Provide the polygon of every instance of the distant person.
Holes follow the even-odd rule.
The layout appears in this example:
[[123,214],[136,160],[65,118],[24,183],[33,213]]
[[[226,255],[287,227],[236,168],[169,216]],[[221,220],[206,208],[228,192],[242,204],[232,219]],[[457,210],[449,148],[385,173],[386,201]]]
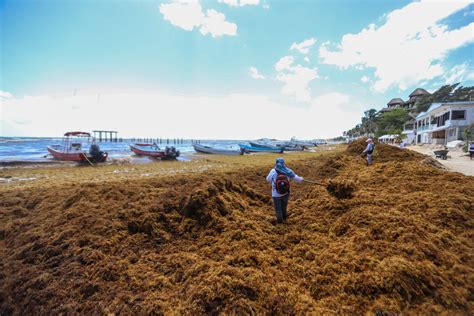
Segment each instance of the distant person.
[[471,161],[474,155],[474,142],[471,142],[470,146],[469,147],[469,151]]
[[287,207],[289,199],[290,191],[290,180],[294,180],[299,183],[303,181],[303,178],[298,176],[290,169],[286,167],[285,162],[283,158],[277,158],[276,160],[275,167],[271,170],[266,178],[266,180],[272,184],[272,196],[277,219],[277,223],[281,223],[287,219]]
[[366,155],[367,157],[367,166],[370,166],[372,163],[372,156],[375,146],[375,145],[372,139],[370,138],[368,138],[366,142],[367,142],[367,146],[365,150],[363,151],[361,155],[363,156]]

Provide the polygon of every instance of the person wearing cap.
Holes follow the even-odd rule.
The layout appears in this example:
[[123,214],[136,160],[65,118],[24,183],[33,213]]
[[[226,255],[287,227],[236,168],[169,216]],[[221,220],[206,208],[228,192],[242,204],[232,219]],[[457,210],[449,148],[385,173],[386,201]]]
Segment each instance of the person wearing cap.
[[368,138],[366,142],[367,142],[367,146],[361,155],[363,156],[365,154],[367,157],[367,166],[371,165],[372,163],[372,154],[375,147],[375,145],[372,139],[373,138]]
[[287,207],[289,199],[290,191],[290,186],[289,181],[294,180],[299,183],[303,181],[303,178],[295,174],[290,168],[286,167],[285,162],[283,158],[277,158],[276,160],[275,167],[271,170],[266,178],[266,180],[272,184],[272,197],[278,223],[281,223],[287,219]]

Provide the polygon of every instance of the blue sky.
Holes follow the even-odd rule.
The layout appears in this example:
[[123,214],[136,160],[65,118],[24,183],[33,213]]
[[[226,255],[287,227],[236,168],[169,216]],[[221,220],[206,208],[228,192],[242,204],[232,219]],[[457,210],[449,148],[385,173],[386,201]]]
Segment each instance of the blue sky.
[[[354,125],[367,107],[381,109],[393,96],[405,99],[418,86],[432,91],[444,84],[458,82],[465,86],[473,84],[474,5],[468,1],[311,1],[231,0],[203,1],[85,1],[16,0],[0,1],[1,53],[1,118],[0,135],[59,135],[73,126],[79,129],[115,128],[125,136],[153,136],[219,138],[299,137],[310,138],[337,136]],[[177,120],[187,127],[181,130],[167,124],[153,124],[157,117]],[[44,123],[51,111],[63,116],[58,118],[63,124]],[[149,125],[134,123],[144,118],[137,113],[148,113]],[[275,128],[273,123],[281,118],[286,122],[283,127]],[[89,119],[91,111],[97,114],[97,122]],[[203,122],[211,127],[202,128]]]

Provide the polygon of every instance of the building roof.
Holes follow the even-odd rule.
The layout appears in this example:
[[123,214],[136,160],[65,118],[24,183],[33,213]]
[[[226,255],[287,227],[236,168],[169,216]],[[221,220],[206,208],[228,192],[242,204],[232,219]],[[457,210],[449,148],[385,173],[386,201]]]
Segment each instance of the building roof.
[[417,119],[441,107],[442,106],[448,106],[446,107],[453,106],[463,106],[470,105],[474,106],[474,101],[457,101],[453,102],[449,102],[437,103],[432,103],[428,110],[426,112],[422,112],[417,115]]
[[387,105],[391,105],[402,104],[405,102],[400,98],[394,98],[388,102]]
[[409,96],[411,98],[415,96],[420,96],[428,94],[430,94],[429,92],[422,88],[418,88],[414,90]]
[[428,113],[442,106],[444,104],[442,103],[432,103],[431,105],[426,112],[427,113]]
[[416,119],[420,118],[426,115],[427,113],[428,112],[423,112],[425,111],[421,112],[417,115]]

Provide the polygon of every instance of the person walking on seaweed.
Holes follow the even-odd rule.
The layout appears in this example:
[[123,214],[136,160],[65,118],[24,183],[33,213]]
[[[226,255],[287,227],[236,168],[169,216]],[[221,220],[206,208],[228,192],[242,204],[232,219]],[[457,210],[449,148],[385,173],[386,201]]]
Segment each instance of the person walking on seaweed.
[[277,219],[277,223],[281,223],[287,219],[287,207],[289,199],[290,191],[290,180],[294,180],[299,183],[303,181],[303,178],[295,174],[290,168],[286,167],[285,162],[283,158],[277,158],[276,160],[275,167],[271,170],[266,178],[266,180],[272,184],[272,196]]
[[367,157],[367,166],[370,166],[372,163],[372,154],[375,147],[375,145],[372,139],[370,138],[368,138],[366,142],[368,143],[366,148],[362,153],[361,155],[363,156],[365,153]]

